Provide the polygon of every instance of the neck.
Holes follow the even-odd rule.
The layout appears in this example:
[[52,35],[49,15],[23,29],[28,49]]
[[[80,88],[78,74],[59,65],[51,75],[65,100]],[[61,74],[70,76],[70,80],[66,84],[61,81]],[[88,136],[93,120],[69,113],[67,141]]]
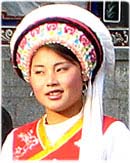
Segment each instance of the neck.
[[78,105],[77,102],[75,105],[71,106],[68,108],[62,111],[57,112],[50,109],[46,109],[47,119],[46,117],[47,124],[55,124],[63,122],[68,119],[76,115],[81,111],[83,104],[82,100],[81,99],[79,103],[78,101]]

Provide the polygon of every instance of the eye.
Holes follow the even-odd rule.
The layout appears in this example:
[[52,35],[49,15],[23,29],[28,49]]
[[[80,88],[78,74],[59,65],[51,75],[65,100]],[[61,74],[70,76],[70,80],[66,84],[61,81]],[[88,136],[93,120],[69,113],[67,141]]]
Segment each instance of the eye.
[[59,67],[61,68],[57,68],[56,71],[57,72],[63,72],[68,70],[68,67]]
[[44,74],[44,72],[42,71],[36,71],[35,74]]
[[44,74],[44,71],[42,70],[36,70],[32,72],[34,73],[32,74],[40,75]]

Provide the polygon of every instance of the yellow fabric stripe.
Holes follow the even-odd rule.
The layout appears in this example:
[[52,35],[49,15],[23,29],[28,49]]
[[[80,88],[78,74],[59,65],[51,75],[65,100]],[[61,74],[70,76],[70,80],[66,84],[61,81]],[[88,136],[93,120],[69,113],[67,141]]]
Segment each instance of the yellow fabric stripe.
[[43,120],[40,121],[38,128],[38,134],[40,137],[41,143],[42,141],[42,147],[43,145],[44,149],[30,158],[28,159],[31,160],[41,160],[43,158],[56,150],[64,144],[74,135],[81,129],[83,121],[83,118],[82,118],[78,120],[75,125],[70,128],[53,146],[51,146],[51,144],[46,135],[45,130],[43,124]]

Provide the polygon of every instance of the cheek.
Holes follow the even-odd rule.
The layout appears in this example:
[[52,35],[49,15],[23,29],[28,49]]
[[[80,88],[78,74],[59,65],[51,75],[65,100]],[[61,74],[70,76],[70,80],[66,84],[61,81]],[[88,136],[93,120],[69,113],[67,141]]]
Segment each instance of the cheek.
[[62,80],[62,82],[65,88],[71,90],[75,92],[80,91],[81,93],[82,89],[82,85],[83,85],[82,83],[82,79],[80,73],[75,73],[77,72],[70,74],[69,75],[69,76],[64,77]]
[[30,79],[30,83],[33,89],[34,93],[38,93],[41,89],[42,87],[43,89],[44,83],[39,81],[42,81],[40,80],[38,81],[31,78]]

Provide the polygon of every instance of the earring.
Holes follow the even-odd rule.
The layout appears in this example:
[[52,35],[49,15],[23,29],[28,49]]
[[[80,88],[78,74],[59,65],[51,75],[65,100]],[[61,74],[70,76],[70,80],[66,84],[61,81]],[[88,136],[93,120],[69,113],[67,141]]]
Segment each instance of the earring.
[[31,98],[34,94],[34,92],[32,90],[29,95]]
[[87,85],[86,81],[85,83],[84,81],[82,92],[82,93],[85,97],[87,93],[87,87],[88,89]]

